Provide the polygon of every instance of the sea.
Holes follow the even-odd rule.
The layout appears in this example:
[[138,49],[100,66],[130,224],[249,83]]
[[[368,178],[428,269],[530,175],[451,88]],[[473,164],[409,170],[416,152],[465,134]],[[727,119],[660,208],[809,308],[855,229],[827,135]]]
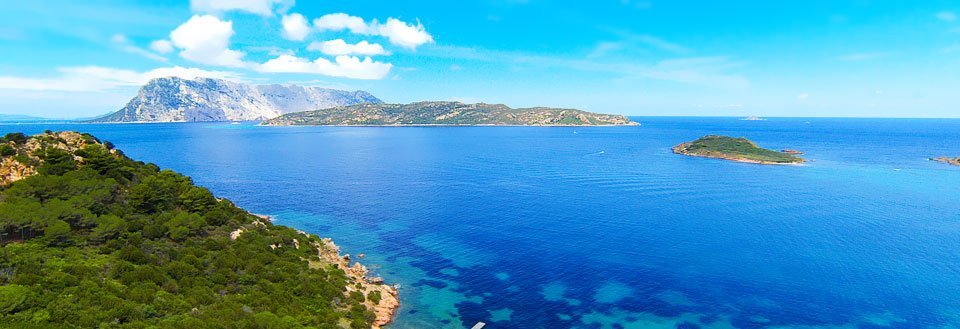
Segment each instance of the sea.
[[[734,118],[636,117],[641,126],[601,127],[267,127],[249,123],[93,124],[0,124],[0,132],[86,131],[113,143],[133,158],[175,170],[253,213],[270,215],[276,223],[334,239],[344,251],[390,283],[399,285],[402,304],[390,328],[469,328],[482,321],[492,328],[960,328],[960,168],[928,160],[935,156],[960,156],[960,120],[892,119],[773,118],[763,121],[745,121]],[[802,150],[808,162],[800,166],[756,165],[672,154],[671,146],[709,134],[745,137],[765,148]]]

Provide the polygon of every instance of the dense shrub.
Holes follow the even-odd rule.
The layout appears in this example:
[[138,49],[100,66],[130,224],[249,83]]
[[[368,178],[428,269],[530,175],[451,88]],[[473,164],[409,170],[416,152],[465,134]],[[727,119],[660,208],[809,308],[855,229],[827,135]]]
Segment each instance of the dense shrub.
[[[380,296],[343,296],[349,281],[342,270],[331,267],[311,268],[306,259],[314,259],[317,251],[309,242],[317,238],[303,236],[294,230],[268,223],[252,225],[256,217],[196,186],[187,177],[132,160],[97,143],[72,153],[46,146],[33,155],[42,159],[38,174],[0,188],[0,312],[0,327],[39,328],[55,327],[106,328],[304,328],[338,328],[348,323],[353,328],[369,328],[374,317],[360,302]],[[23,135],[7,134],[2,142],[27,143]],[[231,241],[230,233],[243,225],[248,231]],[[300,239],[301,248],[292,248],[294,238]],[[97,142],[93,136],[83,136],[87,142]]]

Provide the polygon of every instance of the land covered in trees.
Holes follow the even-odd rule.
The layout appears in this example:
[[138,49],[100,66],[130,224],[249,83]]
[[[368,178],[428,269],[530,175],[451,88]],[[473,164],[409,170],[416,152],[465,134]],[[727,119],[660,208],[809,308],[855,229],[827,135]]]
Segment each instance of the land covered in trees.
[[[371,328],[385,324],[396,305],[396,289],[382,284],[382,280],[366,277],[366,269],[340,256],[332,242],[286,227],[274,225],[193,184],[188,177],[131,159],[109,144],[87,134],[50,132],[31,137],[14,133],[0,139],[0,307],[0,327],[41,328]],[[387,317],[380,315],[386,306]]]

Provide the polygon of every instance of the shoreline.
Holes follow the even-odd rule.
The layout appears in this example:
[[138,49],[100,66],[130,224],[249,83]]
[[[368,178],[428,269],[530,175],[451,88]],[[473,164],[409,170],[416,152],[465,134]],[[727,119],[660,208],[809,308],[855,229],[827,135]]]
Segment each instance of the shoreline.
[[[317,249],[317,260],[311,259],[307,260],[310,267],[317,269],[327,266],[333,266],[338,269],[343,270],[350,283],[345,286],[344,299],[350,298],[351,292],[360,291],[364,297],[363,305],[374,314],[375,318],[371,324],[371,329],[379,329],[392,322],[400,306],[399,293],[399,286],[386,284],[382,277],[370,277],[368,268],[359,262],[352,262],[349,254],[341,255],[339,246],[334,243],[332,238],[325,238],[315,234],[311,234],[301,230],[296,231],[307,237],[317,237],[320,241],[313,244]],[[229,234],[230,239],[234,240],[250,229],[242,226]],[[251,214],[267,222],[272,222],[272,217],[268,215],[256,214]],[[373,293],[379,294],[380,298],[375,304],[369,297]],[[267,225],[258,220],[250,224],[254,227]],[[293,246],[298,249],[302,246],[299,241],[294,239]],[[271,245],[270,248],[279,248],[283,245]]]
[[634,124],[619,124],[591,125],[518,125],[512,124],[508,125],[498,124],[406,124],[384,125],[269,125],[259,124],[256,126],[271,127],[610,127],[633,126],[641,126],[640,123],[634,122]]
[[802,158],[800,162],[775,162],[733,157],[728,155],[717,155],[697,154],[686,152],[685,148],[690,145],[688,143],[683,143],[671,148],[674,154],[684,155],[686,156],[707,158],[724,160],[742,163],[762,165],[800,166],[805,166],[806,160]]
[[[642,126],[641,123],[632,121],[631,124],[614,124],[592,125],[532,125],[510,124],[401,124],[379,125],[342,125],[338,124],[284,125],[256,124],[252,126],[271,127],[609,127],[632,126]],[[201,123],[214,124],[218,123],[227,124],[250,122],[256,121],[135,121],[133,122],[70,122],[70,124],[97,124],[112,125],[135,124],[160,124]]]
[[938,158],[929,158],[929,160],[947,164],[947,165],[960,166],[960,158],[940,157],[936,157]]
[[[315,244],[318,249],[318,258],[343,270],[353,284],[346,286],[347,290],[344,295],[346,299],[352,291],[360,291],[365,297],[375,293],[380,294],[380,300],[376,303],[368,298],[362,303],[377,316],[372,323],[372,329],[378,329],[392,322],[400,306],[398,285],[387,285],[382,277],[368,277],[369,271],[367,267],[358,262],[353,262],[352,267],[350,254],[340,255],[340,247],[335,244],[331,238],[320,238],[320,242]],[[299,231],[303,234],[309,235],[307,232]],[[312,260],[310,266],[314,266]]]

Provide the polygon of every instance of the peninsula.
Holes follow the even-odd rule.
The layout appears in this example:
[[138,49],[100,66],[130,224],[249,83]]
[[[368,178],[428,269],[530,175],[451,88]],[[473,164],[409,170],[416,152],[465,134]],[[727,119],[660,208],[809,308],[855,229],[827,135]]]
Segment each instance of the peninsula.
[[960,157],[955,158],[945,157],[939,157],[935,158],[931,158],[931,160],[957,166],[960,166]]
[[804,159],[791,154],[798,151],[786,152],[779,152],[772,150],[761,148],[754,143],[744,138],[738,138],[714,135],[709,135],[690,142],[682,143],[672,148],[674,153],[692,156],[715,158],[741,162],[760,164],[799,164],[805,162]]
[[188,177],[131,159],[108,143],[89,135],[72,132],[48,132],[34,136],[12,133],[0,138],[0,269],[0,322],[6,327],[33,328],[159,327],[170,328],[199,328],[228,326],[240,328],[379,328],[388,323],[399,304],[397,288],[371,276],[363,265],[351,262],[332,241],[269,222],[263,217],[254,215],[196,185]]
[[626,117],[619,115],[593,113],[580,110],[539,107],[513,109],[505,105],[497,104],[449,102],[432,101],[407,104],[375,104],[371,103],[286,114],[261,123],[272,126],[311,125],[349,126],[382,126],[427,125],[475,126],[482,125],[505,126],[593,126],[616,125],[639,125]]

